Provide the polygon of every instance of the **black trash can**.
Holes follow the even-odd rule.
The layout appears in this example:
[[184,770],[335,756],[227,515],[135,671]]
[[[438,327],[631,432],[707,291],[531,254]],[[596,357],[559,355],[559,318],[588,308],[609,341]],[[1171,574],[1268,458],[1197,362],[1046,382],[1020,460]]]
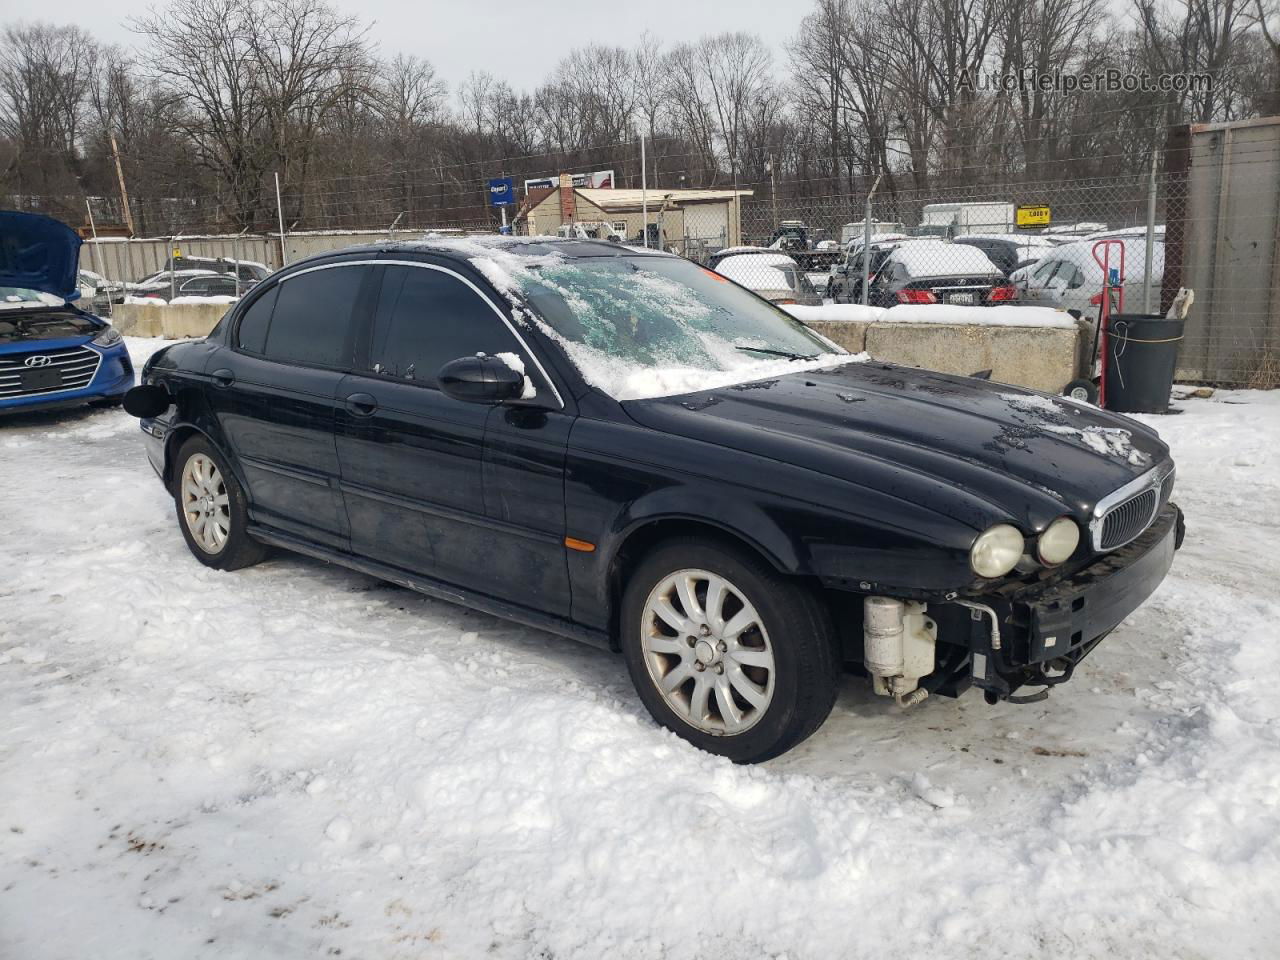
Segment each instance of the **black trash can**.
[[1169,319],[1157,314],[1113,314],[1109,319],[1105,397],[1107,409],[1129,413],[1167,413],[1178,353],[1183,337],[1184,320]]

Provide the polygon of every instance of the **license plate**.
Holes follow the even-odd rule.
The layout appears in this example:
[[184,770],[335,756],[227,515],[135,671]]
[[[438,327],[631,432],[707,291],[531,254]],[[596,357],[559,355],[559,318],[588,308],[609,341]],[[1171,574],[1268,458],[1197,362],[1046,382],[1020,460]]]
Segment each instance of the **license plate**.
[[61,374],[58,369],[44,368],[34,368],[21,371],[19,381],[20,388],[24,391],[37,391],[60,388],[62,384]]
[[964,293],[956,293],[950,294],[947,298],[947,302],[953,304],[958,304],[971,305],[976,301],[973,293],[966,292]]

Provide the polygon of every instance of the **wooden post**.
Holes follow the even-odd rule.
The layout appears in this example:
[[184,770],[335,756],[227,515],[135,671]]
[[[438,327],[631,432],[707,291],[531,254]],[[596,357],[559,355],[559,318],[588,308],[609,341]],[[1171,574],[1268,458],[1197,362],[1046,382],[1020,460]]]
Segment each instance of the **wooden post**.
[[112,133],[110,140],[122,203],[124,221],[130,237],[135,235],[134,226],[127,193],[116,137]]

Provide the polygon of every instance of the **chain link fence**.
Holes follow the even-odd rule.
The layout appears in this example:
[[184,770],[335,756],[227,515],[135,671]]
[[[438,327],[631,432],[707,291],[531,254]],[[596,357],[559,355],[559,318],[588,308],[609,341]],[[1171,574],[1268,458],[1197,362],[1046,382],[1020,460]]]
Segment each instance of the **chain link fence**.
[[[824,307],[825,318],[1033,324],[1049,310],[1068,312],[1082,321],[1082,341],[1089,342],[1102,304],[1104,279],[1113,276],[1112,311],[1165,314],[1181,286],[1196,291],[1180,350],[1180,378],[1234,386],[1280,387],[1280,117],[1239,124],[1184,128],[1159,163],[1160,173],[1068,181],[953,182],[926,189],[902,185],[902,177],[881,181],[872,196],[855,190],[823,192],[812,183],[745,184],[733,202],[664,202],[660,187],[652,187],[647,220],[637,212],[608,214],[612,237],[666,250],[703,264],[779,303]],[[86,245],[81,264],[113,281],[135,281],[167,267],[174,249],[187,266],[234,272],[229,262],[252,261],[273,269],[304,256],[349,245],[421,236],[428,229],[460,233],[495,232],[496,221],[473,218],[446,225],[401,223],[373,229],[315,229],[312,221],[287,225],[283,252],[279,234],[166,237],[148,240],[107,239]],[[391,211],[378,207],[354,218],[371,227]],[[1018,214],[1021,208],[1036,209],[1030,227]],[[813,189],[814,196],[791,196],[800,189]],[[318,187],[307,195],[324,200]]]
[[[1084,340],[1092,346],[1105,286],[1109,287],[1111,312],[1165,314],[1181,287],[1193,287],[1196,297],[1180,348],[1179,378],[1245,387],[1280,387],[1280,251],[1275,183],[1280,182],[1280,140],[1276,144],[1225,153],[1220,143],[1192,142],[1187,167],[1154,174],[1070,182],[963,185],[923,190],[881,186],[873,197],[860,193],[802,198],[772,197],[767,186],[742,205],[742,244],[698,259],[779,304],[839,306],[820,315],[833,320],[897,320],[1030,325],[1048,314],[990,307],[1036,307],[1068,312],[1082,321]],[[938,307],[982,308],[961,313]],[[1021,226],[1023,217],[1045,222]]]

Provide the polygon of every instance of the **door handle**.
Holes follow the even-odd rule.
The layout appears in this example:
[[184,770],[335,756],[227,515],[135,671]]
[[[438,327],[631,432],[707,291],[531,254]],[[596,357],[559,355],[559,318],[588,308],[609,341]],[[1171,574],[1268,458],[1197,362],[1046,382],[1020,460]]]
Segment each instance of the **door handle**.
[[230,387],[235,381],[234,373],[230,369],[222,368],[212,372],[211,378],[215,386],[222,388]]
[[351,394],[345,398],[344,405],[348,412],[355,416],[362,417],[370,417],[377,411],[378,407],[377,401],[372,395],[362,392]]

